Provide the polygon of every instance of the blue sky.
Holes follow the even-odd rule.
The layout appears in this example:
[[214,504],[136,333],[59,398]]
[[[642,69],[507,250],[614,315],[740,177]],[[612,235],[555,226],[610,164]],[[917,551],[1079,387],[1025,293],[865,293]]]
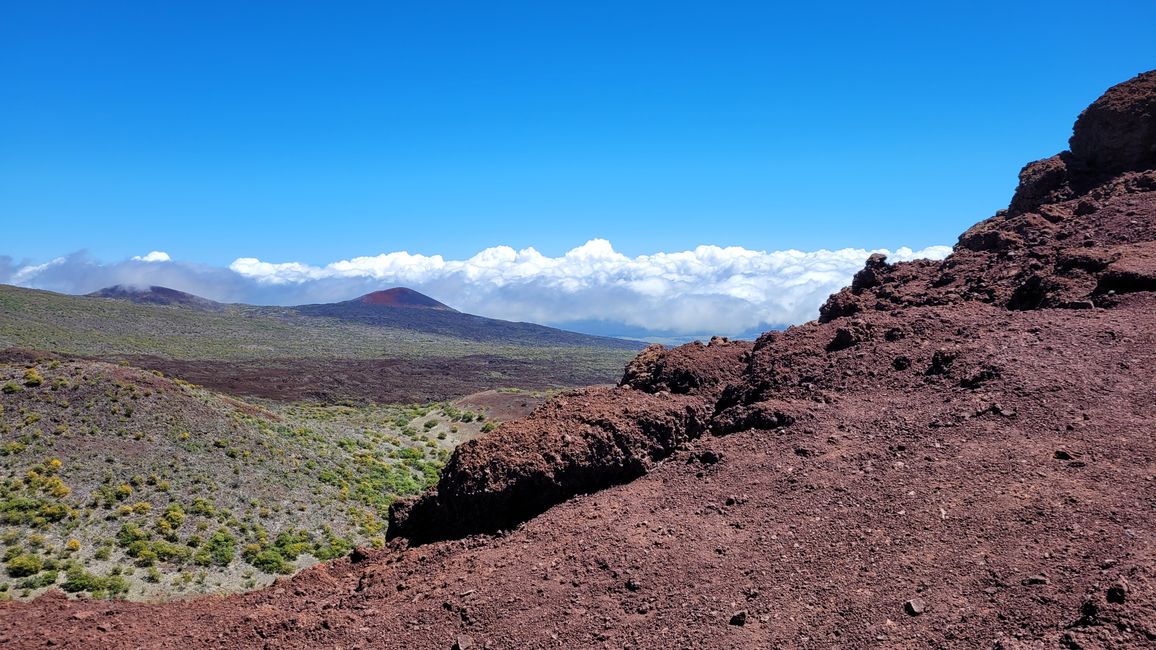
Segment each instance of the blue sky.
[[864,3],[670,2],[197,2],[4,0],[0,12],[0,251],[17,263],[42,262],[80,250],[109,263],[159,249],[186,263],[225,267],[240,257],[315,265],[397,251],[463,260],[488,247],[505,246],[559,256],[592,239],[605,239],[626,256],[690,250],[699,245],[738,246],[757,251],[949,246],[964,228],[1006,206],[1022,164],[1064,149],[1075,115],[1106,88],[1156,65],[1156,2],[878,2]]

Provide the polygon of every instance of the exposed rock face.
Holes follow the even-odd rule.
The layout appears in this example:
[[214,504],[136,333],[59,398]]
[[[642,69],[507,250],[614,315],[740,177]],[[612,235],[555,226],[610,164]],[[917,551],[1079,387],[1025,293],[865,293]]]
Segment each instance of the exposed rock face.
[[1113,175],[1128,171],[1136,171],[1156,168],[1156,71],[1141,74],[1110,89],[1081,113],[1075,124],[1069,146],[1073,156],[1087,166],[1088,172],[1098,175]]
[[[832,296],[821,309],[820,322],[828,322],[866,311],[886,311],[904,307],[956,304],[975,301],[1016,309],[1108,307],[1119,294],[1146,285],[1149,273],[1146,246],[1156,235],[1152,222],[1134,217],[1152,208],[1156,177],[1156,73],[1150,71],[1112,88],[1080,115],[1070,142],[1072,149],[1025,166],[1009,209],[973,226],[961,235],[952,256],[940,263],[916,262],[887,266],[879,259],[870,260],[851,286]],[[1133,269],[1121,276],[1120,268]]]
[[709,427],[714,398],[728,382],[740,380],[752,344],[715,338],[707,346],[697,342],[670,350],[652,345],[628,365],[619,388],[593,388],[567,394],[548,403],[524,420],[504,424],[492,435],[462,444],[445,467],[436,491],[416,499],[400,500],[391,507],[389,535],[421,542],[508,529],[571,497],[636,479],[688,441],[698,437]]
[[660,345],[651,345],[626,366],[621,385],[652,393],[665,391],[677,394],[705,394],[719,391],[728,384],[740,378],[752,347],[750,342],[729,340],[722,337],[715,337],[706,345],[696,342],[671,349],[667,349]]

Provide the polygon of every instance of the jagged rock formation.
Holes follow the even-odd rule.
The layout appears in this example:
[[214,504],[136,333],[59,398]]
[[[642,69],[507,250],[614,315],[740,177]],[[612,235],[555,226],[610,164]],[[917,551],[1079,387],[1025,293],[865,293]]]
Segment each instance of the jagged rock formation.
[[[671,350],[648,349],[628,367],[620,386],[561,395],[531,417],[458,449],[435,493],[395,509],[392,533],[410,541],[309,572],[275,588],[237,598],[160,608],[136,604],[71,605],[54,599],[9,607],[0,618],[0,641],[22,646],[67,642],[88,646],[209,647],[226,638],[235,647],[375,646],[385,643],[410,647],[830,647],[1139,648],[1156,644],[1156,464],[1154,386],[1156,381],[1156,158],[1152,154],[1156,71],[1113,87],[1078,119],[1070,151],[1026,167],[1010,208],[966,231],[948,260],[893,264],[877,256],[823,307],[818,321],[760,337],[752,346],[721,341]],[[507,534],[419,544],[499,528]]]
[[1075,309],[1110,306],[1119,294],[1156,288],[1156,267],[1152,263],[1152,242],[1156,237],[1156,224],[1136,217],[1150,207],[1150,194],[1156,187],[1156,73],[1148,72],[1113,88],[1084,111],[1076,123],[1068,152],[1026,165],[1009,209],[974,226],[961,235],[952,256],[942,262],[917,262],[892,266],[874,257],[850,286],[836,294],[821,308],[821,323],[867,311],[884,311],[901,307],[985,302],[1012,309],[1062,308]]

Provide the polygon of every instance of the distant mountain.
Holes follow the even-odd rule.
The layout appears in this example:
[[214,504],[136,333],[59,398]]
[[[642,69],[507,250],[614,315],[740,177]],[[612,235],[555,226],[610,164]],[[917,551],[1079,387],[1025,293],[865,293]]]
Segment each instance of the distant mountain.
[[117,285],[86,295],[92,297],[123,300],[139,304],[172,305],[207,311],[223,312],[232,309],[239,315],[283,317],[290,314],[312,317],[332,318],[377,327],[405,330],[469,341],[530,346],[568,346],[606,348],[625,350],[640,349],[638,342],[607,336],[579,333],[531,323],[507,321],[462,313],[426,295],[406,287],[396,287],[366,294],[347,301],[284,307],[267,307],[236,304],[228,305],[170,288],[158,286],[139,288]]
[[413,290],[397,288],[338,303],[284,307],[219,303],[166,287],[111,287],[86,296],[73,296],[0,284],[0,348],[21,347],[128,363],[226,392],[286,400],[410,402],[451,399],[482,390],[513,387],[539,391],[615,381],[628,360],[645,345],[637,342],[575,333],[528,323],[516,323],[461,313]]
[[610,337],[578,333],[531,323],[500,320],[460,312],[418,292],[405,288],[399,287],[367,294],[349,301],[297,306],[289,309],[306,316],[334,318],[379,327],[388,327],[487,343],[538,346],[569,346],[609,348],[632,351],[641,347],[637,342]]
[[86,295],[90,297],[124,300],[140,304],[171,305],[217,311],[224,309],[224,304],[181,291],[161,286],[135,287],[124,285],[114,285]]
[[378,306],[456,311],[444,304],[416,291],[403,287],[398,287],[370,293],[348,302]]

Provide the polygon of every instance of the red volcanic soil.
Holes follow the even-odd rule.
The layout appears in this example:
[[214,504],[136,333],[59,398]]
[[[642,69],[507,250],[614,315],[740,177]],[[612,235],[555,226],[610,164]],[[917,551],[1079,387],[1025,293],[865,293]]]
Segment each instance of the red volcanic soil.
[[512,391],[508,390],[487,390],[468,395],[458,400],[454,403],[458,408],[484,413],[488,418],[501,422],[517,419],[525,418],[546,401],[546,392],[527,392],[523,390]]
[[391,546],[314,568],[253,594],[167,605],[67,601],[60,595],[0,606],[0,642],[12,647],[463,648],[1138,648],[1156,645],[1156,150],[1145,142],[1155,126],[1156,73],[1148,73],[1111,90],[1080,116],[1070,152],[1025,167],[1012,207],[966,231],[948,260],[892,265],[877,256],[823,307],[820,320],[761,337],[754,344],[720,340],[668,350],[650,348],[628,367],[621,385],[563,393],[528,416],[458,447],[435,491],[391,510]]
[[450,307],[414,290],[402,287],[398,287],[366,294],[354,300],[356,302],[368,305],[408,308],[419,308],[455,311]]
[[[559,369],[542,360],[530,360],[480,354],[454,358],[398,359],[306,359],[221,361],[177,360],[153,356],[125,355],[114,358],[142,368],[153,370],[222,392],[286,401],[408,403],[450,400],[488,389],[502,388],[514,384],[530,389],[542,390],[605,381],[605,370],[582,368]],[[523,409],[517,416],[523,416],[529,412]]]

